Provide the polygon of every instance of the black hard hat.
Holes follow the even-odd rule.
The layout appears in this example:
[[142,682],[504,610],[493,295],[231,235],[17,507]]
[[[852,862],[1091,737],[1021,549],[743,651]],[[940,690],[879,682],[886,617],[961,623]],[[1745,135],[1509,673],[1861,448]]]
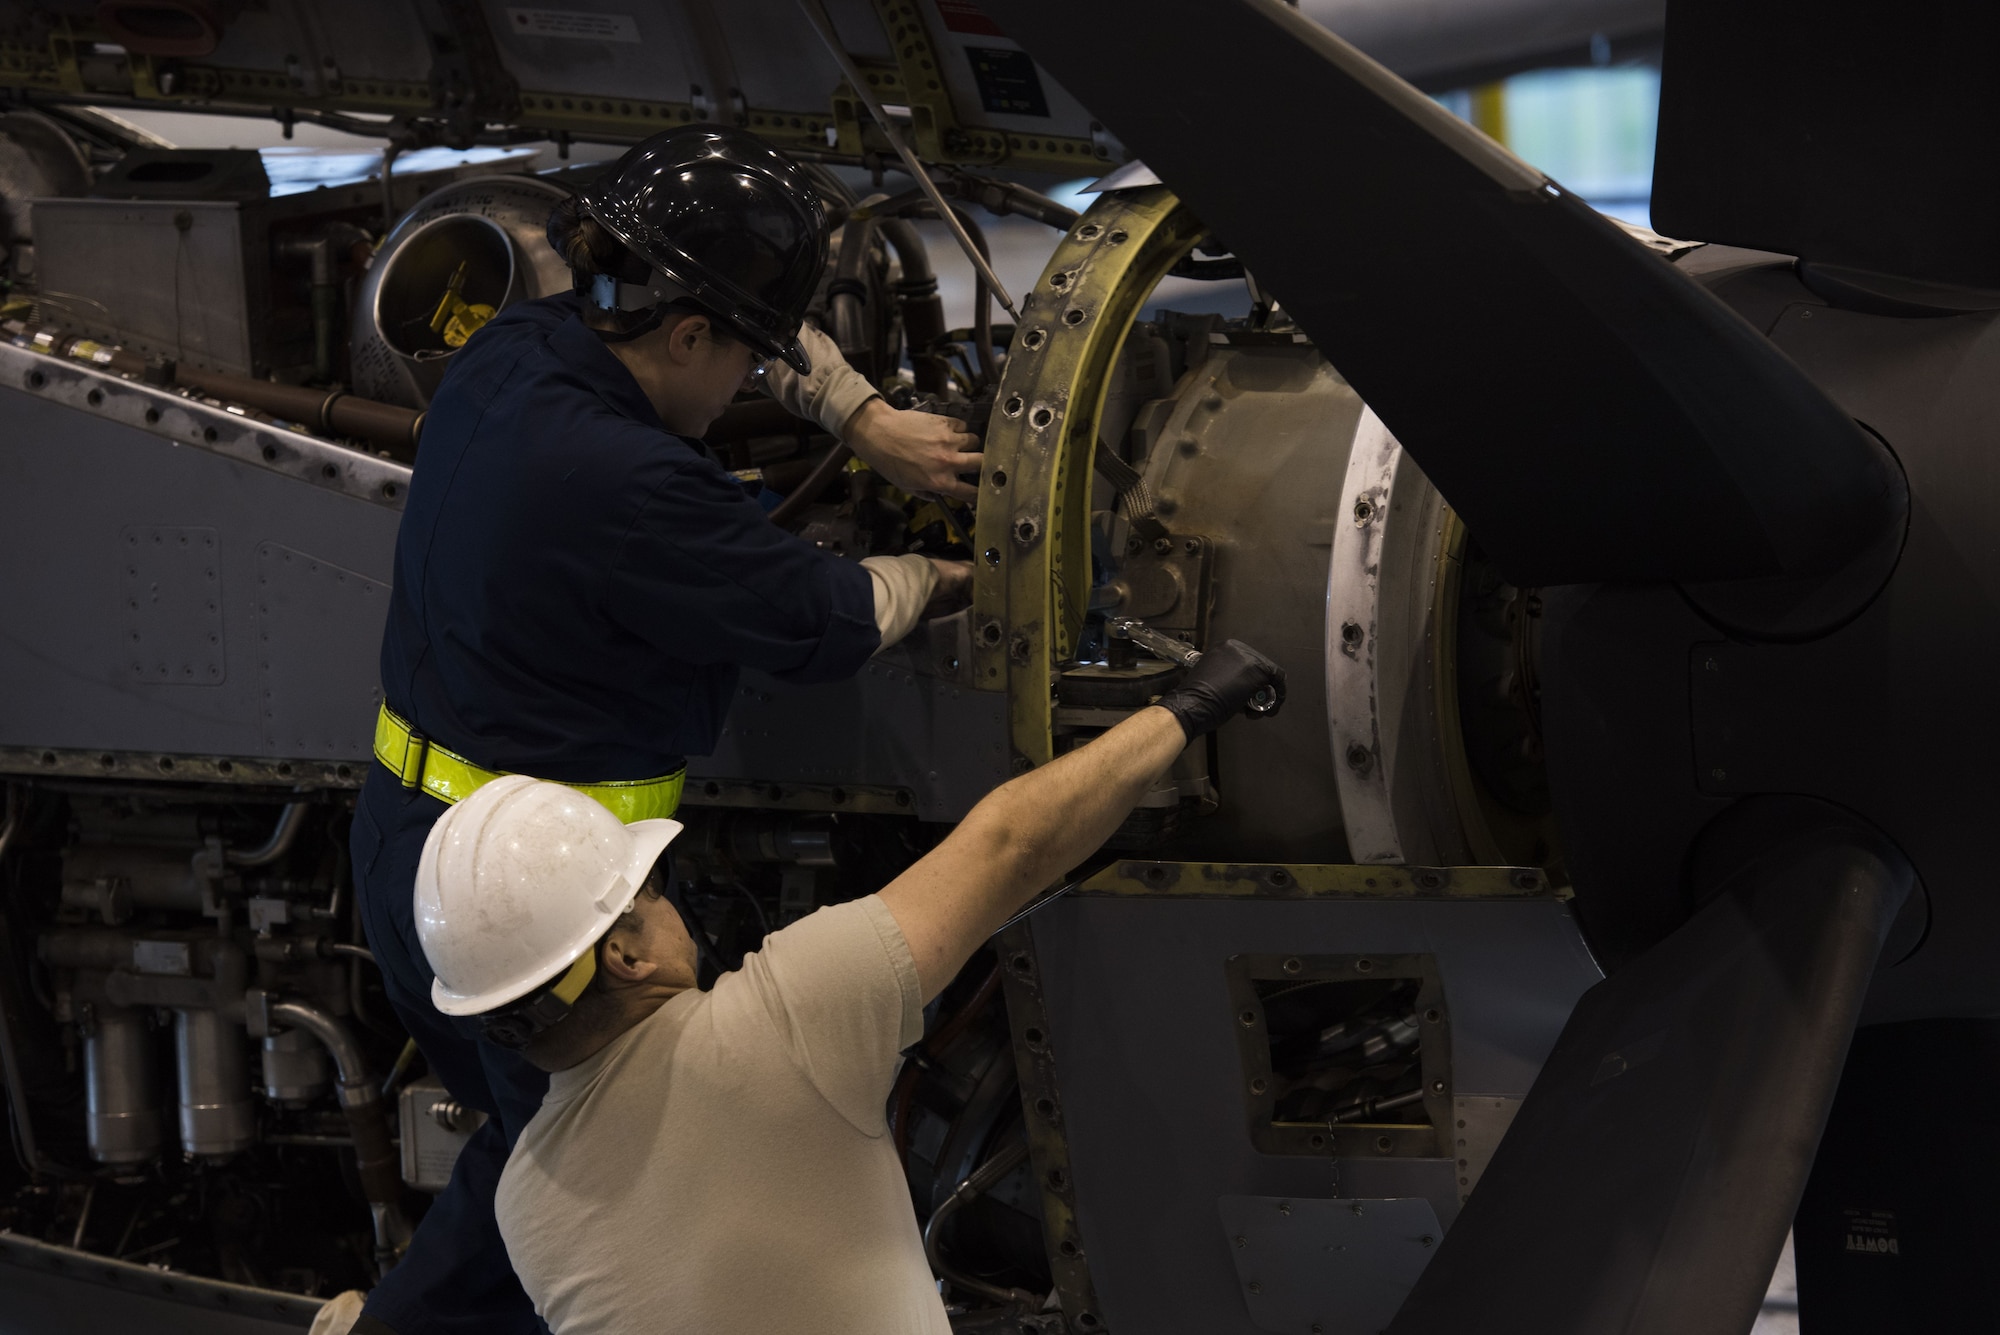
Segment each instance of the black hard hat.
[[823,205],[801,167],[746,130],[696,125],[655,135],[632,149],[580,196],[581,208],[636,255],[755,348],[808,375],[811,363],[796,337],[828,256],[829,229]]

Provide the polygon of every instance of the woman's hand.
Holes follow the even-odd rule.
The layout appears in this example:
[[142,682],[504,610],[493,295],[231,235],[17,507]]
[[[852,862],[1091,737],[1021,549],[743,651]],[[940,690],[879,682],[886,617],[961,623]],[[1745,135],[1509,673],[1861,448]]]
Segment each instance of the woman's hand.
[[980,437],[970,431],[963,421],[934,414],[893,408],[879,397],[870,400],[851,416],[843,431],[843,438],[865,464],[903,491],[939,496],[956,501],[970,501],[977,497],[977,487],[960,479],[960,474],[978,475],[983,464]]

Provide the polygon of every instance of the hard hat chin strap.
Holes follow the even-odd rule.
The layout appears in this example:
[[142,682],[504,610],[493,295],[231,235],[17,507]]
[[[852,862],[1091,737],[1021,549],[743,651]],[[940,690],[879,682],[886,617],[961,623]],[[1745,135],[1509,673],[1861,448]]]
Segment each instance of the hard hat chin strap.
[[499,1010],[486,1013],[480,1017],[483,1032],[488,1039],[501,1046],[516,1050],[524,1048],[539,1034],[553,1027],[567,1017],[596,974],[598,943],[593,943],[562,975],[525,997]]

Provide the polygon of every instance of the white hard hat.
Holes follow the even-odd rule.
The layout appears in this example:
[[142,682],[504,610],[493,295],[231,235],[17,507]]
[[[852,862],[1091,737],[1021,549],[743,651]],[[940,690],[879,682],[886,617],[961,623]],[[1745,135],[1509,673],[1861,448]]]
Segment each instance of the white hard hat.
[[663,818],[625,824],[594,799],[563,785],[512,774],[492,781],[446,812],[433,827],[422,850],[413,896],[419,943],[435,974],[430,997],[439,1011],[452,1016],[478,1015],[515,1001],[566,972],[630,906],[661,853],[683,827]]

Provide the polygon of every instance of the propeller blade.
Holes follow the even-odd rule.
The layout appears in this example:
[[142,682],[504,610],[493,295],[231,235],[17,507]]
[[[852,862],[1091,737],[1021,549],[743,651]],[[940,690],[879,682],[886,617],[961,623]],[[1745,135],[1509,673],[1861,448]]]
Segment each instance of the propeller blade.
[[1900,477],[1885,452],[1747,323],[1603,217],[1332,34],[1275,0],[981,0],[990,14],[1133,149],[1229,245],[1388,424],[1510,578],[1524,584],[1657,579],[1688,581],[1819,575],[1837,569],[1901,517]]
[[1395,1335],[1742,1335],[1753,1323],[1807,1178],[1882,942],[1916,879],[1907,861],[1877,832],[1836,807],[1804,799],[1774,798],[1744,804],[1696,855],[1696,882],[1716,892],[1686,925],[1583,996],[1480,1183],[1389,1330]]

